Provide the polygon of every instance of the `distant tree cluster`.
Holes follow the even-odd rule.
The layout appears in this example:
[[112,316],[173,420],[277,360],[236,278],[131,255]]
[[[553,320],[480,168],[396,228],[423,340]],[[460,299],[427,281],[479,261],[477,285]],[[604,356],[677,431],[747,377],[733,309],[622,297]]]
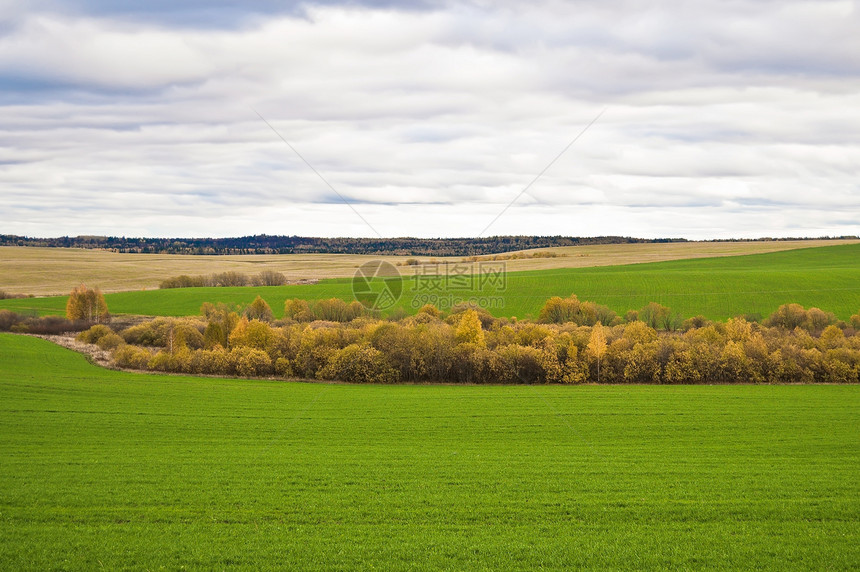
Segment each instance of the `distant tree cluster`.
[[[87,236],[48,238],[39,238],[11,235],[0,235],[0,246],[20,246],[98,249],[130,253],[186,254],[197,255],[321,253],[426,256],[455,256],[468,257],[494,255],[515,251],[552,247],[615,244],[685,242],[685,239],[670,238],[652,239],[613,236],[591,237],[543,236],[501,236],[474,238],[332,238],[260,235],[230,238],[133,238],[109,236]],[[790,238],[736,239],[723,239],[712,242],[735,241],[747,241],[812,240],[807,237]],[[818,237],[822,239],[857,239],[857,235],[856,236]],[[552,253],[536,254],[528,257],[552,256]]]
[[279,286],[287,283],[287,279],[282,273],[270,270],[266,270],[255,275],[249,276],[243,273],[232,271],[195,276],[181,275],[169,278],[160,283],[160,289],[184,288],[193,287],[219,287],[252,286]]
[[512,251],[550,247],[607,244],[684,242],[684,239],[645,239],[612,236],[587,238],[555,236],[503,236],[476,238],[330,238],[260,235],[231,238],[138,238],[91,236],[48,238],[35,238],[12,235],[0,235],[0,245],[15,246],[66,247],[109,250],[114,252],[208,255],[239,254],[281,254],[316,253],[427,256],[474,256],[498,254]]
[[393,322],[365,314],[360,305],[334,299],[318,301],[286,300],[284,319],[275,321],[268,305],[260,298],[242,311],[222,304],[203,304],[200,317],[158,318],[115,333],[99,324],[80,338],[113,350],[116,365],[127,368],[200,374],[316,379],[364,383],[426,382],[536,384],[554,383],[671,384],[720,383],[857,383],[860,379],[860,313],[844,324],[829,313],[792,304],[782,306],[761,324],[740,317],[716,323],[701,317],[682,320],[663,305],[651,304],[622,318],[602,306],[573,297],[548,299],[537,322],[494,317],[481,308],[460,305],[446,315],[430,304],[416,314]]

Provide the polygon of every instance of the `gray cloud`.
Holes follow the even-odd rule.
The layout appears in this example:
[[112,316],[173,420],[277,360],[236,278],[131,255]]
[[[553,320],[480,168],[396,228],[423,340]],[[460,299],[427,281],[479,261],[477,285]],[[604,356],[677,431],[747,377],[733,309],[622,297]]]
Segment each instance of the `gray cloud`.
[[853,2],[731,2],[604,2],[485,3],[385,2],[264,3],[158,2],[131,9],[106,2],[35,2],[23,9],[10,3],[0,24],[0,198],[3,205],[2,232],[27,234],[224,235],[249,234],[369,235],[373,234],[256,115],[257,109],[385,236],[476,235],[603,108],[608,112],[490,229],[491,233],[716,237],[778,235],[858,234],[860,141],[860,20]]

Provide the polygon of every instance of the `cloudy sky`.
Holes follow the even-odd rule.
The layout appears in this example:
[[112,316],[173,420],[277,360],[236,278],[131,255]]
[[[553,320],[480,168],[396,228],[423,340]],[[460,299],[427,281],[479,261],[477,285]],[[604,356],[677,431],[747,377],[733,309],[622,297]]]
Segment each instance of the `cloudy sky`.
[[[241,3],[157,0],[130,4],[108,0],[0,1],[0,232],[38,236],[97,234],[136,236],[234,236],[260,233],[323,236],[467,236],[506,234],[620,235],[701,238],[860,234],[860,5],[851,1],[735,0],[662,1],[592,0],[557,2],[322,1],[293,3],[256,0]],[[579,138],[524,192],[525,188],[580,134]]]

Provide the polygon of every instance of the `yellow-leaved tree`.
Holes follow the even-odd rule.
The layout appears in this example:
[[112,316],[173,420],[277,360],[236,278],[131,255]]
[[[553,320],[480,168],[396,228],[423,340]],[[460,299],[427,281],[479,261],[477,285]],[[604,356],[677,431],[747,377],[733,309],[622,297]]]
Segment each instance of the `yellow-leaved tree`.
[[470,343],[482,348],[486,347],[485,337],[479,317],[477,313],[474,309],[468,309],[463,313],[455,332],[455,340],[459,343]]
[[587,349],[590,354],[597,360],[597,372],[598,384],[600,381],[600,361],[605,353],[606,352],[607,344],[605,335],[602,324],[598,322],[593,326]]
[[108,308],[104,296],[98,288],[92,289],[87,288],[83,283],[81,285],[73,289],[69,296],[66,307],[66,315],[69,320],[81,320],[99,323],[105,321],[109,318]]

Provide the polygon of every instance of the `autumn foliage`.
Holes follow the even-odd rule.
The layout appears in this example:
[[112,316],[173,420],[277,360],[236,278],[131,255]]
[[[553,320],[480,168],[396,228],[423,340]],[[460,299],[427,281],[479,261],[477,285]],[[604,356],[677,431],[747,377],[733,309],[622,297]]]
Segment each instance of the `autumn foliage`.
[[[653,303],[628,315],[628,322],[594,304],[571,299],[550,299],[538,322],[497,319],[481,308],[458,305],[446,316],[434,307],[424,307],[417,314],[395,321],[375,318],[342,301],[308,302],[291,299],[285,303],[285,319],[271,322],[267,310],[258,302],[250,312],[222,305],[204,304],[200,317],[158,318],[120,332],[124,342],[114,350],[115,361],[120,367],[201,374],[334,380],[358,383],[422,382],[537,384],[549,383],[678,384],[705,383],[857,383],[860,379],[860,313],[845,324],[824,311],[792,305],[783,306],[761,324],[738,317],[721,323],[698,317],[683,321],[666,308]],[[117,342],[100,329],[83,337]]]
[[91,322],[102,322],[107,320],[109,316],[107,305],[103,295],[98,288],[90,289],[82,284],[74,289],[73,289],[69,296],[66,307],[66,317],[70,320],[81,320]]

